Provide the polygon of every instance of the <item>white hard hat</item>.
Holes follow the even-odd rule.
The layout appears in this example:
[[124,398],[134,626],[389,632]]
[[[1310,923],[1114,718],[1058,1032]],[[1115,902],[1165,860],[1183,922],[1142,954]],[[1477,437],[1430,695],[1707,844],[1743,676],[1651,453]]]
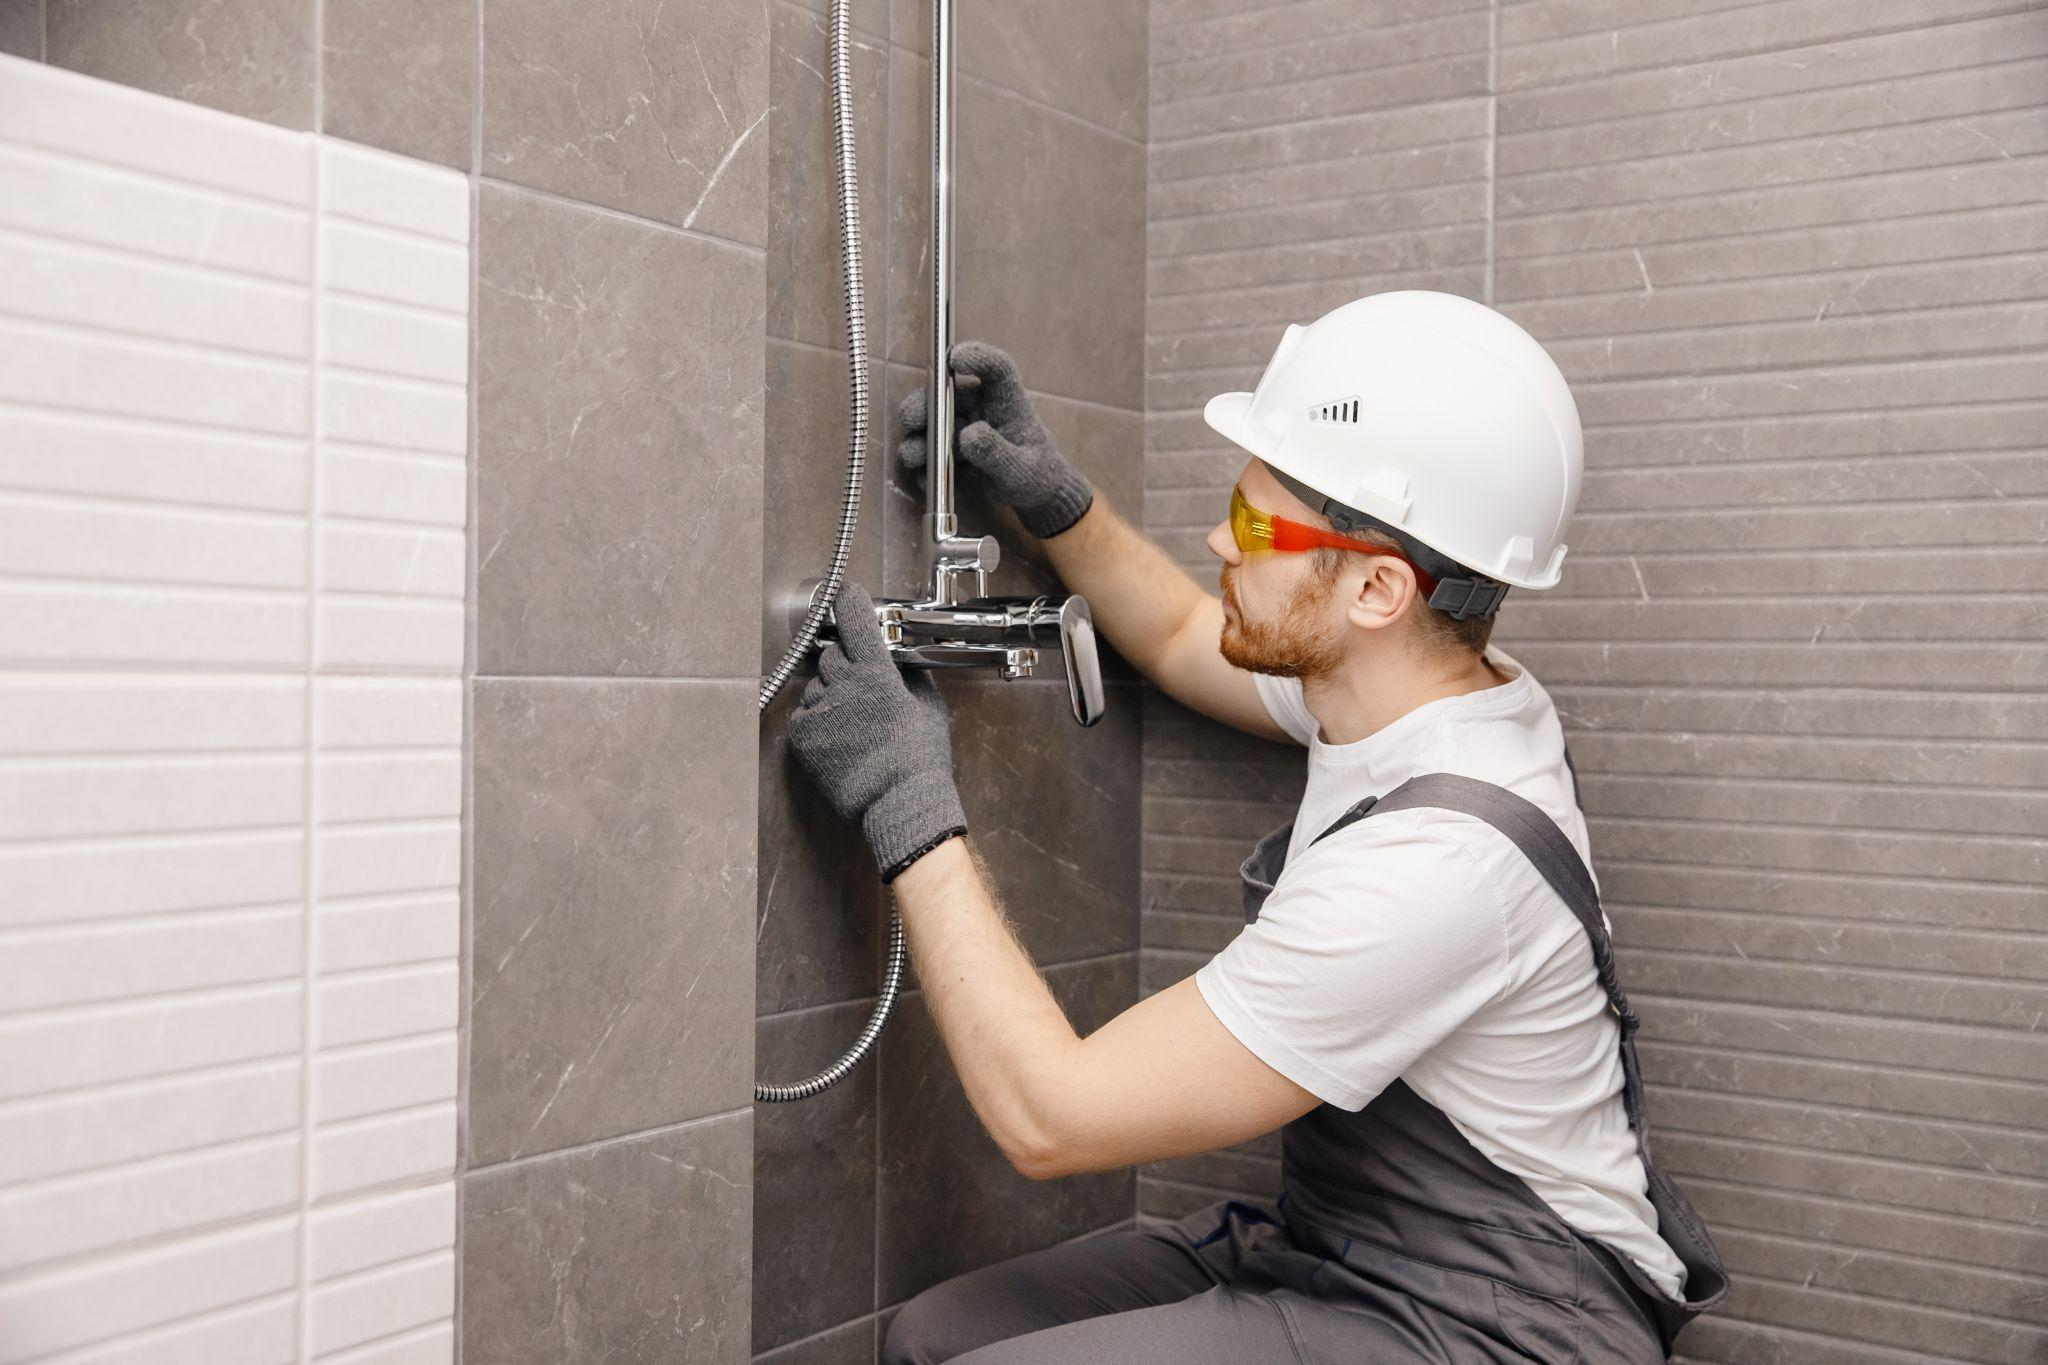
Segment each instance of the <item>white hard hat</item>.
[[[1204,421],[1282,476],[1324,496],[1321,511],[1346,530],[1364,523],[1396,532],[1499,584],[1542,590],[1558,583],[1566,548],[1562,538],[1577,503],[1583,467],[1582,433],[1576,406],[1561,371],[1539,343],[1514,321],[1480,302],[1435,290],[1399,290],[1370,295],[1335,308],[1307,326],[1289,325],[1254,391],[1218,394],[1205,405]],[[1488,604],[1467,614],[1490,615],[1506,588],[1495,588]]]

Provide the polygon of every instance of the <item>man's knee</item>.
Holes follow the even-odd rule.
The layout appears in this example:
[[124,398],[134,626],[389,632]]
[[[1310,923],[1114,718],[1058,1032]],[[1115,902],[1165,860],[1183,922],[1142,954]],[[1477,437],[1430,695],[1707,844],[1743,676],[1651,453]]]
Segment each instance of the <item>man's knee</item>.
[[878,1359],[878,1365],[939,1365],[977,1344],[963,1339],[957,1320],[958,1305],[949,1306],[944,1300],[947,1286],[943,1284],[926,1290],[900,1306],[890,1323]]

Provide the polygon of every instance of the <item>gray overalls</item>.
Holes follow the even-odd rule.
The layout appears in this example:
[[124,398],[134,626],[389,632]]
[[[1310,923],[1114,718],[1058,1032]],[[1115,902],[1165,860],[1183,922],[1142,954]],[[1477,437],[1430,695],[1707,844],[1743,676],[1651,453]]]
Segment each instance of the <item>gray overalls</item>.
[[[1688,1270],[1684,1305],[1668,1300],[1636,1264],[1572,1228],[1519,1178],[1491,1162],[1440,1112],[1397,1079],[1357,1113],[1321,1105],[1282,1128],[1282,1193],[1277,1201],[1226,1201],[1171,1223],[1063,1244],[963,1275],[911,1300],[893,1321],[881,1359],[891,1365],[957,1360],[962,1365],[1072,1365],[1292,1361],[1307,1365],[1539,1361],[1554,1365],[1663,1361],[1684,1322],[1722,1302],[1728,1285],[1720,1257],[1688,1201],[1657,1169],[1645,1144],[1642,1091],[1634,1039],[1637,1020],[1619,984],[1593,881],[1568,838],[1538,807],[1504,788],[1455,774],[1426,774],[1348,809],[1318,840],[1373,814],[1417,807],[1449,808],[1483,820],[1514,842],[1570,907],[1590,938],[1598,976],[1620,1021],[1624,1105],[1644,1164],[1661,1235]],[[1263,838],[1243,866],[1245,921],[1254,921],[1283,868],[1292,831],[1292,822]]]

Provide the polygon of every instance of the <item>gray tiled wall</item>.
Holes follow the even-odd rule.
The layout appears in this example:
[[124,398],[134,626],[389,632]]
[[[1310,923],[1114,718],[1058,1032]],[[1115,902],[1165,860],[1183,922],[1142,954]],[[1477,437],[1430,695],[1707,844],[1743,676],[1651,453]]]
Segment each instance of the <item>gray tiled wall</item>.
[[0,0],[0,48],[290,127],[310,128],[470,171],[475,189],[471,682],[465,1127],[462,1145],[460,1328],[464,1358],[498,1364],[571,1360],[737,1362],[750,1356],[756,714],[760,629],[769,13],[760,0],[593,0],[566,22],[559,6],[530,0]]
[[[1048,0],[1028,5],[961,0],[956,336],[992,340],[1015,354],[1043,418],[1115,503],[1137,517],[1142,507],[1144,6],[1136,0]],[[1129,1173],[1034,1184],[1012,1173],[969,1109],[917,991],[909,992],[874,1061],[822,1099],[755,1109],[754,1348],[779,1365],[868,1364],[892,1306],[938,1280],[999,1258],[1130,1221],[1135,1181]],[[1070,720],[1063,680],[948,682],[958,770],[973,835],[1030,950],[1079,1026],[1101,1024],[1136,998],[1139,694],[1123,669],[1104,722],[1085,732]],[[822,575],[843,490],[847,393],[825,0],[772,0],[769,122],[767,440],[763,667],[788,639],[787,601],[800,580]],[[923,383],[929,300],[928,3],[853,0],[854,70],[871,378],[870,467],[852,573],[873,592],[915,593],[920,493],[892,473],[897,401]],[[791,1080],[824,1066],[851,1041],[873,1006],[887,909],[863,843],[823,808],[789,760],[782,733],[800,678],[770,712],[761,734],[757,1056],[763,1076]],[[1013,518],[963,497],[964,525],[1003,539],[999,592],[1055,585]]]
[[463,1275],[465,1358],[480,1361],[744,1361],[750,1352],[752,1154],[755,700],[760,634],[768,65],[767,15],[759,0],[604,0],[579,7],[572,23],[545,0],[483,0],[473,131],[478,213],[472,859],[472,933]]
[[[1737,1283],[1726,1311],[1691,1328],[1683,1349],[1695,1361],[2020,1361],[2047,1352],[2048,1057],[2038,1025],[2048,998],[2048,746],[2048,615],[2048,428],[2042,155],[2048,145],[2048,10],[2019,3],[1593,3],[1443,4],[1152,0],[1146,504],[1152,531],[1208,578],[1200,543],[1240,460],[1199,422],[1207,393],[1251,386],[1284,325],[1382,288],[1433,287],[1492,302],[1541,338],[1571,379],[1587,431],[1588,472],[1563,587],[1510,598],[1495,638],[1553,690],[1579,766],[1625,977],[1641,1007],[1657,1152],[1708,1218]],[[1285,816],[1299,788],[1299,754],[1234,737],[1164,702],[1146,717],[1143,971],[1148,991],[1186,974],[1237,929],[1233,863],[1250,837]],[[1140,1208],[1158,1216],[1277,1178],[1269,1143],[1145,1172]]]

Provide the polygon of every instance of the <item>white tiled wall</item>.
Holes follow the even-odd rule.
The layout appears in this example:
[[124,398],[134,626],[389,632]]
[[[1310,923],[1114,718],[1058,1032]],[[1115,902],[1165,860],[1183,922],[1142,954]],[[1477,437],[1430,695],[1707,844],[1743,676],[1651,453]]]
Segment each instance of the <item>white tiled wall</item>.
[[452,1340],[467,418],[470,192],[459,174],[0,57],[0,1362],[447,1362]]

